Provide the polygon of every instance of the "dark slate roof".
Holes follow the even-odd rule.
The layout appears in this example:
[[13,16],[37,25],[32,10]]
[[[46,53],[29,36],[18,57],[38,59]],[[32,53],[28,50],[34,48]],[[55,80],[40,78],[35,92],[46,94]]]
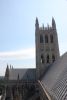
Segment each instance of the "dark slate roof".
[[67,100],[67,53],[64,54],[64,55],[60,57],[60,58],[56,61],[55,62],[52,66],[51,65],[49,69],[41,80],[41,82],[43,86],[51,96],[51,97],[55,98],[51,100]]
[[29,80],[35,80],[36,74],[36,70],[34,69],[13,69],[15,68],[9,70],[9,80],[17,80],[19,76],[20,81],[21,80],[26,80],[24,81]]

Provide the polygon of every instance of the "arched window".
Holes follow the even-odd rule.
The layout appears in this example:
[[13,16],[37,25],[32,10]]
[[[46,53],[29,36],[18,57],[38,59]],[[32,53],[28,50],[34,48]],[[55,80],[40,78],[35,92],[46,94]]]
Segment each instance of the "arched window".
[[50,42],[53,43],[53,35],[50,35]]
[[43,35],[40,35],[40,43],[43,43]]
[[49,36],[45,35],[45,43],[48,43],[48,37]]
[[49,55],[47,53],[47,63],[49,63]]
[[53,63],[55,61],[55,57],[53,53],[52,58]]
[[43,65],[44,61],[44,57],[42,53],[41,58],[41,62]]

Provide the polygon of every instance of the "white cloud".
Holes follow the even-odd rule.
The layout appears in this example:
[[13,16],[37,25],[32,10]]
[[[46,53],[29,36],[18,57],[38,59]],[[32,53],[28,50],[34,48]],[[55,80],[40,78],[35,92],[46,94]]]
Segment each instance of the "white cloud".
[[16,51],[12,51],[4,52],[0,52],[0,59],[3,60],[7,59],[9,60],[13,59],[11,60],[17,60],[24,59],[22,60],[27,59],[34,59],[35,57],[35,48],[26,48],[28,49],[23,49]]
[[[6,68],[7,64],[10,65],[10,64],[14,66],[12,67],[19,68],[34,68],[35,66],[35,61],[34,63],[35,55],[35,48],[25,48],[27,49],[23,49],[15,51],[1,52],[0,53],[0,76],[4,75],[5,73]],[[20,61],[20,62],[19,63],[19,61]],[[25,61],[26,61],[26,62],[25,63]],[[33,61],[33,62],[32,63],[32,61]]]

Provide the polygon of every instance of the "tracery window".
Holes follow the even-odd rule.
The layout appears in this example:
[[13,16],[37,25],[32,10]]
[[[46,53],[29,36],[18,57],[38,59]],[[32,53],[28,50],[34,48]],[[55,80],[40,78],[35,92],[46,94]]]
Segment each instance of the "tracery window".
[[53,63],[55,60],[55,55],[53,53],[52,58]]
[[41,58],[41,62],[43,65],[44,61],[44,57],[42,53]]
[[49,63],[49,54],[47,54],[47,63]]
[[53,43],[53,35],[50,35],[50,42]]
[[49,36],[45,35],[45,43],[48,43],[48,37]]
[[43,43],[43,35],[40,35],[40,43]]

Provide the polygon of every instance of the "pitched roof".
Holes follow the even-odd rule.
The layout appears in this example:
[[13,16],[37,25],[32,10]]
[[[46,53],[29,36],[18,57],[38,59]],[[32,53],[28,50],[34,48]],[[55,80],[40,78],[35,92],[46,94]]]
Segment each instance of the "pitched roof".
[[56,61],[55,62],[52,66],[51,65],[49,69],[43,78],[42,77],[41,82],[44,88],[46,88],[46,89],[49,93],[50,95],[54,97],[54,100],[56,99],[57,100],[67,100],[67,53],[64,54],[64,55],[60,57],[61,58]]
[[19,78],[21,80],[26,80],[24,81],[29,80],[35,80],[35,73],[36,75],[35,69],[13,69],[15,68],[9,70],[9,80],[17,80]]

